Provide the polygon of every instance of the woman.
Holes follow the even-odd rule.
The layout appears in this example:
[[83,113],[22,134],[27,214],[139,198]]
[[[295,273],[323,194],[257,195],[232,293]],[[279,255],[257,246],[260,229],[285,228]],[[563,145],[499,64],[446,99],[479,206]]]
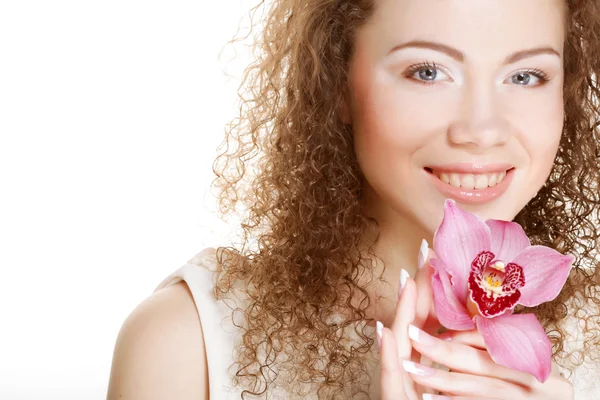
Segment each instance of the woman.
[[[215,162],[222,212],[227,215],[240,203],[246,206],[241,246],[206,250],[165,280],[127,319],[117,340],[108,398],[155,399],[215,399],[252,398],[251,393],[269,398],[494,399],[570,399],[600,399],[600,392],[579,371],[598,355],[598,222],[600,169],[596,75],[600,72],[599,6],[595,0],[276,0],[268,12],[258,62],[249,67],[239,123],[230,126],[226,150]],[[531,376],[493,364],[477,331],[444,333],[451,341],[425,337],[438,334],[439,325],[431,312],[431,267],[417,268],[417,259],[424,263],[447,198],[454,198],[462,208],[483,218],[513,220],[522,225],[532,242],[575,255],[574,269],[558,298],[527,311],[535,313],[553,341],[554,371],[543,385]],[[375,321],[384,325],[381,350],[376,346]],[[429,360],[447,368],[426,369]],[[580,322],[577,340],[568,334]],[[251,158],[257,170],[245,170]]]

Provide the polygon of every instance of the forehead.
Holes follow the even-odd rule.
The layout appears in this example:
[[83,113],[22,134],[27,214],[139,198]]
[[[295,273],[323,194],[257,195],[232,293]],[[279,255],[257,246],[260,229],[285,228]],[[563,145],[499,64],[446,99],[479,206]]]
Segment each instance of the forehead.
[[563,0],[375,0],[375,12],[359,34],[369,47],[379,53],[400,43],[413,40],[424,40],[441,42],[457,48],[464,52],[468,58],[504,58],[507,54],[516,50],[544,46],[554,47],[562,54],[565,30],[565,18],[566,6]]

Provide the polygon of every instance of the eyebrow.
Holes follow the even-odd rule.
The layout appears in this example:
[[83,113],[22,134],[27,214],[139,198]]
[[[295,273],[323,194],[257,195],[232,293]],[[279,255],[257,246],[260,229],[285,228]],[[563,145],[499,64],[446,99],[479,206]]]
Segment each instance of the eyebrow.
[[[435,50],[446,54],[463,64],[466,58],[464,53],[457,49],[441,43],[421,40],[415,40],[402,44],[398,45],[391,49],[389,53],[390,54],[396,51],[406,48],[421,48]],[[517,51],[511,54],[504,60],[504,64],[511,64],[526,58],[542,54],[549,54],[561,57],[560,53],[552,47],[540,47]]]

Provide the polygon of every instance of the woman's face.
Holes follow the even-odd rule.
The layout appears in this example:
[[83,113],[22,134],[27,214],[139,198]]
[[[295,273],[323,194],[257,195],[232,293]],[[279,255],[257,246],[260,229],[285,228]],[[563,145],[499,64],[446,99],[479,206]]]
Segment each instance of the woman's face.
[[[356,52],[350,70],[352,99],[343,119],[353,125],[357,158],[366,179],[365,201],[372,214],[391,221],[399,215],[431,233],[442,220],[444,199],[453,197],[461,207],[482,217],[510,220],[534,197],[549,175],[558,147],[563,125],[563,52],[565,7],[562,0],[376,0],[376,10],[371,20],[355,34]],[[482,174],[479,165],[461,172],[454,163],[483,164],[499,174]],[[513,167],[512,171],[496,185],[505,170]]]

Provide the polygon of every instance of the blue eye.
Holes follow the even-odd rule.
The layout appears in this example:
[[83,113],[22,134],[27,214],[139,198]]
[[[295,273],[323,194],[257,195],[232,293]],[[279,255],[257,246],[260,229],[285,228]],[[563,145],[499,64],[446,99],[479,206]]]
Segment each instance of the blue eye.
[[[427,84],[433,84],[440,73],[446,75],[435,63],[425,62],[424,63],[416,64],[409,67],[405,73],[404,76],[420,83]],[[419,77],[415,77],[416,74]]]
[[[511,82],[521,86],[539,86],[544,84],[548,82],[549,78],[547,74],[543,71],[536,69],[528,70],[522,71],[512,76]],[[532,76],[539,81],[534,85],[528,85],[531,81]]]
[[[428,61],[410,66],[403,75],[405,77],[422,84],[430,85],[442,79],[437,79],[440,75],[448,77],[446,73],[437,64]],[[549,77],[545,72],[538,69],[530,69],[521,71],[511,76],[511,83],[521,86],[528,87],[534,87],[543,85],[550,81]]]
[[419,78],[426,81],[435,80],[435,79],[437,75],[437,70],[432,68],[427,68],[425,69],[421,69],[417,71],[419,75]]

